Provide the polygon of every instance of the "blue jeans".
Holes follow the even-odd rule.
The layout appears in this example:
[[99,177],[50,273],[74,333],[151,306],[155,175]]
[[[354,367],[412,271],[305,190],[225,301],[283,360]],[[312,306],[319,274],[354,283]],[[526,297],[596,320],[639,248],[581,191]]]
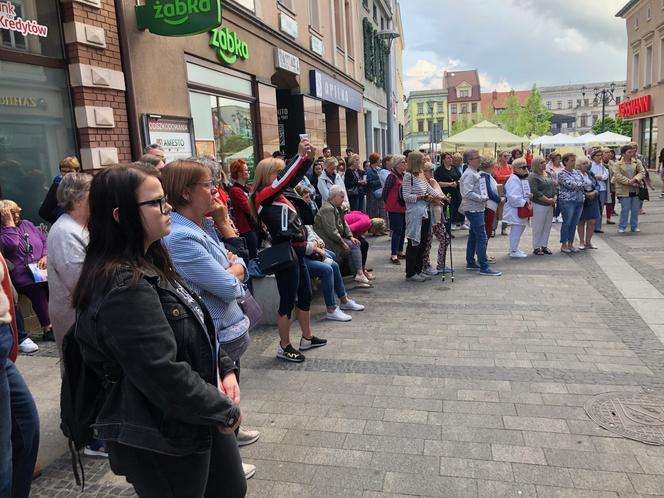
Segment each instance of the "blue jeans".
[[405,239],[405,213],[388,213],[389,217],[390,229],[392,231],[391,244],[391,255],[396,255],[402,253]]
[[[336,307],[335,291],[337,297],[342,298],[347,294],[344,286],[343,279],[338,264],[334,261],[329,265],[321,261],[314,260],[305,256],[305,263],[309,271],[310,276],[320,278],[322,283],[322,288],[324,296],[324,300],[327,307]],[[333,259],[335,255],[327,250],[328,255]]]
[[579,202],[575,201],[560,201],[559,204],[560,209],[563,219],[560,232],[560,240],[561,244],[572,243],[574,242],[576,229],[583,209],[583,201]]
[[484,212],[467,212],[464,214],[470,223],[470,227],[467,244],[466,255],[466,260],[467,266],[472,266],[476,265],[475,256],[476,254],[481,271],[485,271],[489,269],[486,250],[488,241],[486,233],[484,218]]
[[0,328],[0,394],[0,497],[28,498],[39,446],[39,419],[35,403],[29,390],[17,368],[9,358],[9,354],[13,343],[13,336],[9,324],[2,324]]
[[619,229],[627,229],[628,217],[629,217],[631,231],[635,231],[638,227],[638,219],[640,207],[641,206],[639,198],[636,195],[632,197],[619,197],[618,199],[621,206],[621,210],[619,220]]

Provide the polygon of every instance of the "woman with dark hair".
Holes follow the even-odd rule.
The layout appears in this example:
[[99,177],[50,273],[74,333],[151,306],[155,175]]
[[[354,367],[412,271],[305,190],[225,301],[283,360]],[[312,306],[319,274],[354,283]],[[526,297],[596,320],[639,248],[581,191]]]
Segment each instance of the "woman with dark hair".
[[234,182],[229,191],[230,200],[237,228],[241,237],[245,239],[250,260],[256,258],[258,251],[258,237],[256,229],[256,221],[254,218],[249,205],[249,198],[250,192],[247,186],[247,182],[250,176],[249,170],[246,161],[240,159],[231,163],[230,168],[230,175]]
[[[250,199],[252,208],[265,225],[274,245],[287,242],[297,257],[296,265],[275,273],[280,300],[277,322],[280,338],[280,342],[277,352],[277,358],[287,361],[301,363],[306,357],[299,351],[325,346],[328,340],[318,338],[312,334],[310,320],[311,282],[304,258],[309,247],[307,231],[297,210],[291,201],[284,195],[284,191],[297,185],[310,166],[316,152],[315,147],[311,146],[307,140],[303,140],[298,146],[298,154],[293,162],[287,167],[282,159],[270,158],[260,161],[256,168],[254,180],[254,189]],[[294,308],[302,333],[298,351],[291,345],[290,338],[291,314]]]
[[450,206],[450,214],[449,218],[445,220],[445,227],[448,234],[452,237],[451,233],[453,220],[457,220],[459,215],[458,210],[461,203],[460,183],[461,174],[458,169],[453,166],[453,155],[447,151],[442,154],[442,160],[441,164],[434,172],[434,178],[438,183],[441,188],[443,193],[451,199]]
[[364,207],[365,189],[367,182],[365,176],[365,172],[361,169],[361,165],[359,156],[355,154],[348,159],[348,169],[344,177],[344,181],[348,197],[348,201],[350,205],[350,211],[360,211],[364,212]]
[[[80,278],[71,299],[78,317],[75,333],[85,362],[101,376],[109,379],[94,427],[97,437],[107,440],[111,468],[117,475],[124,475],[140,497],[244,497],[246,484],[234,432],[241,420],[239,405],[240,393],[234,364],[221,349],[217,355],[214,326],[206,307],[194,292],[190,291],[175,272],[168,254],[160,240],[171,231],[171,209],[158,178],[144,169],[128,166],[118,166],[104,170],[93,178],[90,191],[89,243]],[[216,385],[219,379],[224,392]]]
[[311,184],[314,188],[315,192],[312,197],[312,201],[316,204],[317,208],[320,208],[322,204],[322,198],[318,183],[319,183],[319,178],[323,171],[323,159],[320,158],[315,161],[309,176],[309,180]]

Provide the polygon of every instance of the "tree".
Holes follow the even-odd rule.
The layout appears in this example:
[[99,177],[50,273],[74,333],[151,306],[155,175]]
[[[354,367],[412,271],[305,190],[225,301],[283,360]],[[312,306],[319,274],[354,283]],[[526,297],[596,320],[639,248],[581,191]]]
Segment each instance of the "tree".
[[598,134],[604,131],[611,131],[623,135],[632,137],[632,123],[624,121],[621,117],[616,118],[607,117],[603,120],[598,120],[592,127],[593,133]]
[[533,85],[531,93],[527,100],[525,106],[521,109],[517,129],[513,133],[523,136],[529,136],[533,134],[540,136],[549,133],[551,126],[550,120],[553,114],[548,110],[536,85]]
[[468,119],[464,117],[452,123],[452,128],[450,134],[452,136],[465,130],[476,124],[476,120],[471,118],[472,119]]
[[504,129],[515,134],[519,134],[518,131],[523,111],[519,104],[518,99],[515,95],[509,95],[505,101],[505,108],[503,112],[496,116],[497,119]]

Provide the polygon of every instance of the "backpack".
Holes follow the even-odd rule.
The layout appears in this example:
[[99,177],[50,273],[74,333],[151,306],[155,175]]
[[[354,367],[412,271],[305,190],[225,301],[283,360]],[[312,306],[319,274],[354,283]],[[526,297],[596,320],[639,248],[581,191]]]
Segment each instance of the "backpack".
[[62,350],[62,360],[63,370],[60,399],[61,417],[60,429],[67,439],[72,461],[72,467],[77,485],[83,489],[85,484],[85,477],[80,452],[93,438],[93,427],[106,395],[106,387],[109,381],[108,374],[102,377],[85,362],[81,353],[80,345],[76,338],[76,333],[78,322],[78,315],[76,321],[70,328],[63,339]]

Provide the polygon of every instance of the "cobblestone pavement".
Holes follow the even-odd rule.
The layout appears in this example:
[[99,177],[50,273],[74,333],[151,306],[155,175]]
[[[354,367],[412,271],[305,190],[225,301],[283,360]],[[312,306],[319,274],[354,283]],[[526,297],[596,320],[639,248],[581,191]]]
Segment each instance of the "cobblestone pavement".
[[[370,263],[378,277],[374,289],[349,291],[352,297],[368,307],[349,323],[325,322],[320,296],[313,310],[315,333],[329,339],[329,346],[308,353],[304,365],[284,364],[275,359],[277,337],[274,328],[258,329],[243,363],[242,402],[246,426],[261,430],[261,440],[241,450],[244,460],[257,465],[256,477],[249,481],[249,497],[311,496],[372,498],[410,495],[458,497],[624,497],[664,495],[664,448],[620,438],[592,423],[582,407],[592,395],[609,391],[664,392],[664,345],[590,253],[530,257],[524,261],[507,258],[507,236],[490,240],[490,253],[497,257],[496,268],[505,272],[502,278],[486,278],[463,271],[466,232],[456,231],[454,243],[456,282],[406,283],[403,267],[388,263],[388,238],[371,239]],[[606,226],[600,250],[627,262],[660,292],[664,291],[664,202],[654,196],[641,220],[641,234],[618,236],[614,226]],[[45,465],[43,477],[35,481],[33,497],[78,496],[66,454]],[[86,459],[88,486],[83,496],[132,496],[124,480],[112,474],[105,461]],[[557,224],[553,227],[550,248],[557,248]],[[531,248],[528,229],[521,248]],[[60,438],[56,427],[47,432],[49,438]],[[50,391],[57,390],[54,371]]]

